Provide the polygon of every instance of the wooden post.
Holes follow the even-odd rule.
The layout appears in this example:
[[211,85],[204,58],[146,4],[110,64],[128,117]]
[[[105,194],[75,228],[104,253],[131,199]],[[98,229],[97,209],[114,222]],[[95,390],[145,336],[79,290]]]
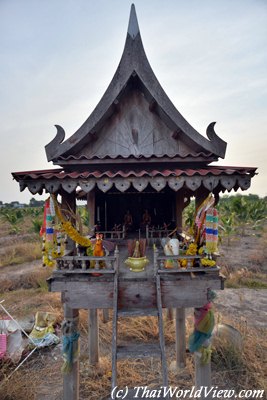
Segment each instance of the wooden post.
[[109,309],[103,309],[102,312],[102,317],[103,323],[107,323],[109,320]]
[[87,195],[87,207],[89,215],[89,232],[92,233],[94,232],[95,222],[95,191],[93,188]]
[[176,352],[176,364],[177,368],[185,368],[186,364],[186,339],[185,318],[185,308],[176,308],[175,311],[175,320],[176,340],[175,344]]
[[89,364],[94,366],[98,364],[99,360],[99,331],[98,314],[98,310],[96,309],[89,309],[89,328],[88,333],[89,355]]
[[197,191],[195,195],[195,206],[196,210],[207,197],[209,194],[210,193],[206,188],[200,187]]
[[[76,355],[73,362],[72,368],[70,372],[63,375],[63,400],[79,400],[79,364],[78,353],[79,345],[78,340],[73,342],[73,354]],[[64,304],[64,324],[66,324],[66,328],[67,334],[71,334],[76,333],[78,328],[79,310],[77,309],[73,309]]]
[[176,210],[176,220],[177,232],[180,233],[182,232],[182,214],[184,207],[184,196],[183,191],[178,191],[176,194],[176,200],[175,204]]
[[166,316],[167,320],[172,321],[174,318],[173,312],[173,308],[168,308],[167,311]]
[[[206,390],[208,394],[209,389],[210,391],[211,385],[211,363],[205,364],[205,365],[201,363],[201,360],[198,354],[195,354],[194,359],[195,357],[195,384],[196,390],[200,389],[203,386],[208,388]],[[201,394],[201,399],[212,399],[212,394],[208,395],[209,396],[204,396],[204,391],[202,390]]]

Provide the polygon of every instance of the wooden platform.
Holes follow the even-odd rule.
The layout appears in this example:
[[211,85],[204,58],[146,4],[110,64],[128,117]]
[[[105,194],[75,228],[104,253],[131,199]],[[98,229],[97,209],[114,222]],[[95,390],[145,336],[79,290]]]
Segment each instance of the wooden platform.
[[[73,270],[55,270],[48,281],[50,291],[55,292],[62,292],[62,301],[72,308],[83,309],[112,308],[113,304],[113,274],[104,274],[100,276],[93,276],[87,272],[82,270],[77,271]],[[162,303],[164,308],[195,307],[200,307],[207,303],[207,295],[208,289],[217,290],[223,289],[223,281],[219,274],[219,267],[209,269],[199,269],[193,272],[189,270],[179,270],[168,273],[161,272],[162,298]],[[137,308],[153,308],[156,304],[156,297],[154,267],[154,252],[150,247],[147,251],[147,257],[150,262],[142,272],[132,272],[124,262],[127,257],[127,247],[122,244],[119,247],[119,290],[118,303],[119,309]]]

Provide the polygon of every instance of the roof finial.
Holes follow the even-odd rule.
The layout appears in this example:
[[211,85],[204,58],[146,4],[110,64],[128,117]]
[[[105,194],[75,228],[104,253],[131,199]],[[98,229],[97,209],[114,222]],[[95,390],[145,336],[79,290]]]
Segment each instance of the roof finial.
[[139,32],[139,29],[137,17],[134,4],[131,5],[131,10],[130,15],[128,29],[128,34],[133,38],[131,39],[135,39],[135,38]]

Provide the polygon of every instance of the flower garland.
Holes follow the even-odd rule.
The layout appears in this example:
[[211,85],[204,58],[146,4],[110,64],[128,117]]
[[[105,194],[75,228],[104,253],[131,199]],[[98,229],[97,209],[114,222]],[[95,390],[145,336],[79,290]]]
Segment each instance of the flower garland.
[[[197,244],[195,243],[190,243],[187,250],[185,254],[189,256],[195,256],[197,253]],[[188,265],[188,261],[190,260],[185,259],[181,259],[180,261],[179,259],[180,265],[182,268],[186,268]]]
[[[185,253],[188,256],[194,256],[198,254],[198,255],[202,256],[204,253],[204,248],[202,245],[198,250],[197,248],[197,244],[195,243],[191,243]],[[203,267],[212,267],[216,265],[216,261],[207,256],[206,256],[202,258],[201,257],[200,262]],[[190,266],[188,264],[192,262],[193,261],[186,259],[182,259],[180,260],[179,261],[180,265],[182,268],[186,268]]]
[[202,266],[207,267],[212,267],[216,265],[216,261],[207,257],[205,257],[200,260]]
[[58,203],[54,195],[53,196],[54,204],[56,216],[57,216],[61,223],[62,229],[70,238],[81,246],[84,247],[91,247],[92,243],[89,238],[87,238],[83,236],[73,227],[71,222],[66,220],[63,215],[61,211]]
[[52,198],[48,198],[45,202],[43,224],[41,228],[40,233],[43,239],[42,244],[42,258],[43,266],[53,267],[55,263],[54,260],[56,258],[63,255],[64,253],[63,243],[61,233],[56,227],[55,220],[55,214],[54,203]]

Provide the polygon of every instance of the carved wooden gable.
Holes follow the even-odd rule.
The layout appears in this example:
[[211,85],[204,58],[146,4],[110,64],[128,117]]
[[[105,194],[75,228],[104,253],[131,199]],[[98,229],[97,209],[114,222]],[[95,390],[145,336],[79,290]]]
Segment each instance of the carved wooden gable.
[[117,111],[107,120],[105,124],[95,136],[93,141],[88,134],[88,143],[83,146],[74,156],[79,159],[84,158],[90,159],[95,157],[100,158],[104,158],[107,156],[113,158],[120,156],[126,158],[130,156],[139,157],[143,156],[148,157],[154,156],[161,157],[166,155],[170,157],[179,156],[184,157],[193,151],[188,146],[180,140],[174,138],[173,131],[162,121],[158,115],[150,111],[148,102],[142,92],[136,89],[124,96],[117,105]]

